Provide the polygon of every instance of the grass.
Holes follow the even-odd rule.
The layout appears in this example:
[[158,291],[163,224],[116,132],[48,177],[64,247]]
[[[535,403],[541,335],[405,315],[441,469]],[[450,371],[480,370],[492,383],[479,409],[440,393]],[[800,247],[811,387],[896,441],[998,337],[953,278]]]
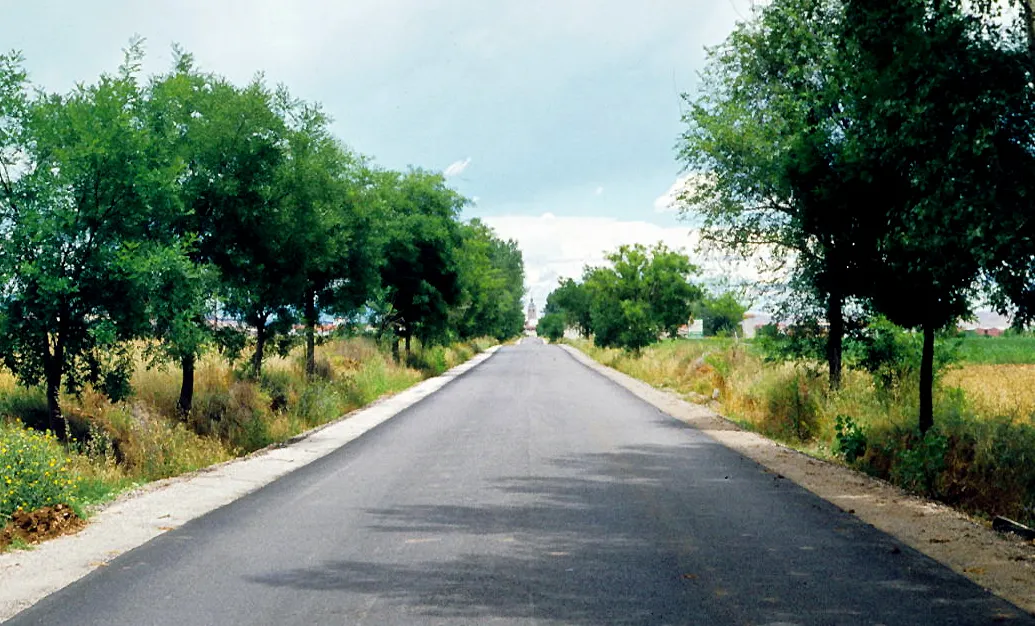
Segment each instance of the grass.
[[963,362],[970,364],[1035,364],[1035,336],[1017,335],[996,337],[965,335],[960,339],[959,356]]
[[177,368],[148,369],[141,362],[132,379],[134,394],[126,401],[113,403],[100,393],[88,388],[78,396],[62,395],[62,405],[68,425],[63,442],[53,435],[42,432],[48,423],[45,394],[39,389],[20,386],[8,372],[0,371],[0,490],[0,528],[18,507],[28,511],[58,501],[73,505],[84,516],[91,507],[142,483],[182,474],[240,456],[287,439],[453,367],[495,343],[488,339],[447,346],[417,346],[404,363],[398,363],[370,338],[331,340],[317,347],[315,380],[305,380],[303,356],[300,349],[285,357],[270,357],[264,364],[263,375],[256,380],[243,377],[216,354],[205,356],[196,367],[193,411],[183,420],[176,410],[181,375]]
[[[879,388],[867,372],[846,369],[841,390],[829,391],[821,364],[766,363],[750,343],[726,340],[691,340],[663,342],[635,356],[618,350],[600,349],[585,341],[570,342],[599,361],[660,388],[666,388],[696,402],[708,402],[716,389],[723,414],[741,425],[820,458],[836,459],[920,493],[983,516],[1004,515],[1035,524],[1035,366],[962,362],[940,376],[935,394],[935,428],[922,438],[916,430],[917,380],[899,380],[890,388]],[[1001,348],[991,343],[980,358],[1004,358],[1020,342]]]

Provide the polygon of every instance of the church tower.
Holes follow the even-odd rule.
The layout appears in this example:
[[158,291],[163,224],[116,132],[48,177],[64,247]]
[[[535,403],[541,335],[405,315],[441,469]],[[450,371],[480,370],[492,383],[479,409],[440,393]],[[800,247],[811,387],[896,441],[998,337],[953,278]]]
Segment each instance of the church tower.
[[526,327],[530,329],[536,328],[538,321],[538,314],[534,299],[531,299],[528,306],[526,314]]

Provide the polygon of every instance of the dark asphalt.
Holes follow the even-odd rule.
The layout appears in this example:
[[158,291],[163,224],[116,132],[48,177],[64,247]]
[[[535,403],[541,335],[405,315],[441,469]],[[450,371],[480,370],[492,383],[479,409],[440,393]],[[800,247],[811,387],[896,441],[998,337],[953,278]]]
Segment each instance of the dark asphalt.
[[528,344],[502,349],[496,356],[443,390],[333,454],[231,504],[133,550],[11,620],[10,625],[393,624],[990,624],[1012,616],[1014,624],[1034,624],[1035,620],[936,563],[654,409],[575,361],[559,348]]

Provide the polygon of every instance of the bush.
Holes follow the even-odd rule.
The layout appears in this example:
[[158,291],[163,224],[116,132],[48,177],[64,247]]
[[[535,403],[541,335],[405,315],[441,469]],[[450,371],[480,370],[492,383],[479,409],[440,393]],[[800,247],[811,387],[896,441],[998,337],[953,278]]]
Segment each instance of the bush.
[[[845,360],[850,364],[868,371],[872,376],[876,387],[885,395],[904,383],[918,380],[921,360],[922,336],[918,333],[908,332],[880,316],[870,321],[868,325],[847,338],[845,344]],[[958,360],[958,342],[945,340],[946,336],[942,335],[935,348],[934,363],[936,375]]]
[[566,319],[564,315],[560,313],[551,313],[542,317],[539,321],[537,327],[537,335],[548,338],[551,342],[555,342],[561,339],[564,335],[566,324]]
[[935,429],[931,429],[922,437],[918,436],[911,439],[911,445],[897,451],[897,457],[891,469],[891,479],[897,484],[917,493],[933,496],[939,495],[937,487],[938,479],[945,467],[948,440]]
[[299,376],[290,370],[279,368],[267,367],[263,371],[259,380],[260,386],[270,396],[270,410],[275,412],[284,410],[294,403],[298,396],[296,386]]
[[834,451],[842,457],[847,463],[853,463],[865,454],[867,446],[867,442],[865,434],[860,427],[850,416],[838,415],[835,420],[835,444]]
[[30,511],[46,506],[61,503],[78,506],[78,481],[69,471],[66,453],[52,432],[43,433],[25,428],[18,421],[10,424],[0,424],[0,527],[17,511]]

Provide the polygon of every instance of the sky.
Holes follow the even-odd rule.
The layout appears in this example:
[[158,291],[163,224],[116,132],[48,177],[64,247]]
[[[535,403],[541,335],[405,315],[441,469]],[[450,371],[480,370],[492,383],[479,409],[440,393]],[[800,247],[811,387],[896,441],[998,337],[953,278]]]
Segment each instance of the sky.
[[705,61],[705,47],[719,44],[750,10],[751,0],[329,0],[165,0],[157,3],[134,0],[0,0],[4,8],[0,31],[0,47],[22,51],[33,84],[61,92],[117,68],[130,37],[145,37],[148,56],[144,70],[153,74],[169,67],[173,42],[194,54],[200,67],[243,83],[261,71],[270,83],[285,83],[296,97],[319,102],[334,119],[334,132],[351,147],[386,167],[400,169],[412,165],[443,172],[454,187],[473,200],[463,217],[484,219],[501,237],[517,240],[526,261],[526,288],[540,306],[559,278],[580,276],[583,266],[603,263],[603,254],[623,244],[664,242],[694,255],[711,279],[748,272],[717,260],[696,257],[693,228],[672,209],[671,193],[682,173],[674,148],[681,130],[682,92],[694,93]]

